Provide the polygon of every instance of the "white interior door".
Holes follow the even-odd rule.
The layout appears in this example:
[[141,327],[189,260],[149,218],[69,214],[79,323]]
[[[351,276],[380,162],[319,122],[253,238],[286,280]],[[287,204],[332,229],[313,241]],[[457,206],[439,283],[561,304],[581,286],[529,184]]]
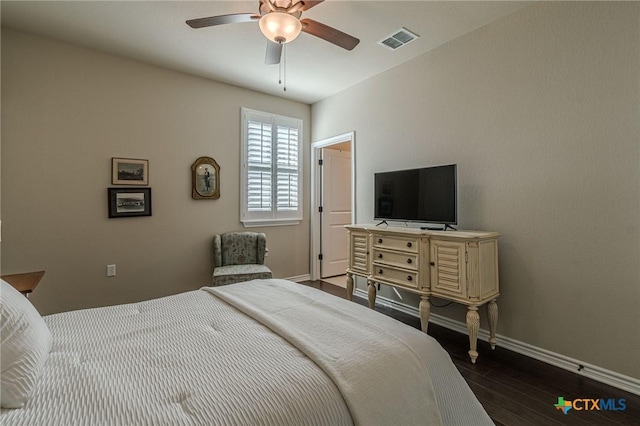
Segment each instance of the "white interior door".
[[325,278],[345,274],[348,262],[348,235],[344,226],[351,223],[351,152],[327,148],[323,148],[321,154],[323,165],[321,169],[321,204],[322,208],[321,221],[321,252],[322,256],[320,272],[321,278]]

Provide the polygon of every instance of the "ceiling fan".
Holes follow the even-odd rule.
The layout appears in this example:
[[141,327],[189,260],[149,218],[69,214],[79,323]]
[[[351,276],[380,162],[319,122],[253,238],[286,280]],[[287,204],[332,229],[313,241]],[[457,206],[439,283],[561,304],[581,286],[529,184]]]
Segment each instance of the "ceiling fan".
[[308,33],[350,51],[357,46],[360,40],[348,34],[326,25],[308,18],[300,19],[301,13],[323,2],[324,0],[315,1],[305,0],[259,0],[259,14],[249,13],[230,14],[186,20],[187,24],[194,29],[213,26],[237,23],[253,22],[258,21],[261,30],[268,40],[265,60],[265,64],[276,64],[280,63],[283,45],[294,40],[302,32]]

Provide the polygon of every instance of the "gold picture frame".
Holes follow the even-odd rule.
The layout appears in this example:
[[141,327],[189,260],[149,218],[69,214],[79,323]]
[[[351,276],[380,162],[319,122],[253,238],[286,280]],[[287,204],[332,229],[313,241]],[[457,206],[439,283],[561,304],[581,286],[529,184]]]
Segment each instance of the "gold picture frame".
[[220,167],[216,161],[210,157],[200,157],[191,165],[192,173],[192,199],[218,199],[220,196]]

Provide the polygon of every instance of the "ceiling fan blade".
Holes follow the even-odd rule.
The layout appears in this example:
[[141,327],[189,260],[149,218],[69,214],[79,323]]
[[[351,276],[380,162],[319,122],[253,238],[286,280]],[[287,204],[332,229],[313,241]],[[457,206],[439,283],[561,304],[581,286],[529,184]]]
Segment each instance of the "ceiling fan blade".
[[347,50],[352,50],[359,44],[360,40],[350,35],[321,23],[307,18],[300,20],[302,24],[302,31],[325,40]]
[[[324,1],[324,0],[300,0],[286,7],[286,13],[291,14],[295,14],[309,9]],[[259,0],[261,14],[272,12],[278,10],[276,4],[277,0]]]
[[256,21],[260,19],[260,15],[249,13],[240,13],[238,14],[232,14],[209,17],[187,20],[186,22],[190,27],[195,28],[200,28],[228,24],[237,23],[252,22]]
[[303,4],[301,8],[298,10],[304,11],[309,9],[323,2],[324,0],[313,1],[309,0],[302,0],[299,2]]
[[[287,13],[292,14],[304,11],[309,9],[324,1],[324,0],[313,1],[311,0],[300,0],[287,8]],[[273,8],[273,5],[270,0],[261,0],[261,3],[266,2],[267,7]]]
[[265,60],[265,64],[270,65],[276,64],[280,63],[282,53],[283,43],[276,43],[269,40],[267,42],[267,46]]

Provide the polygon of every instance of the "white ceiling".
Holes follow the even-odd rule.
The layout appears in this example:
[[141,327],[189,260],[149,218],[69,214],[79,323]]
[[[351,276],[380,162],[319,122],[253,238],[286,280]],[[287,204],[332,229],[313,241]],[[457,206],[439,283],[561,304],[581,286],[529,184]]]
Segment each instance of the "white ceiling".
[[[359,38],[362,42],[351,52],[304,33],[287,46],[287,92],[278,84],[279,66],[264,64],[266,41],[256,22],[192,29],[184,23],[187,19],[234,13],[257,13],[259,1],[11,1],[1,0],[2,26],[54,38],[109,53],[311,104],[413,58],[530,4],[524,1],[346,1],[328,0],[304,12],[303,16],[326,24]],[[391,51],[378,45],[378,41],[392,34],[403,26],[421,37],[397,51]]]

